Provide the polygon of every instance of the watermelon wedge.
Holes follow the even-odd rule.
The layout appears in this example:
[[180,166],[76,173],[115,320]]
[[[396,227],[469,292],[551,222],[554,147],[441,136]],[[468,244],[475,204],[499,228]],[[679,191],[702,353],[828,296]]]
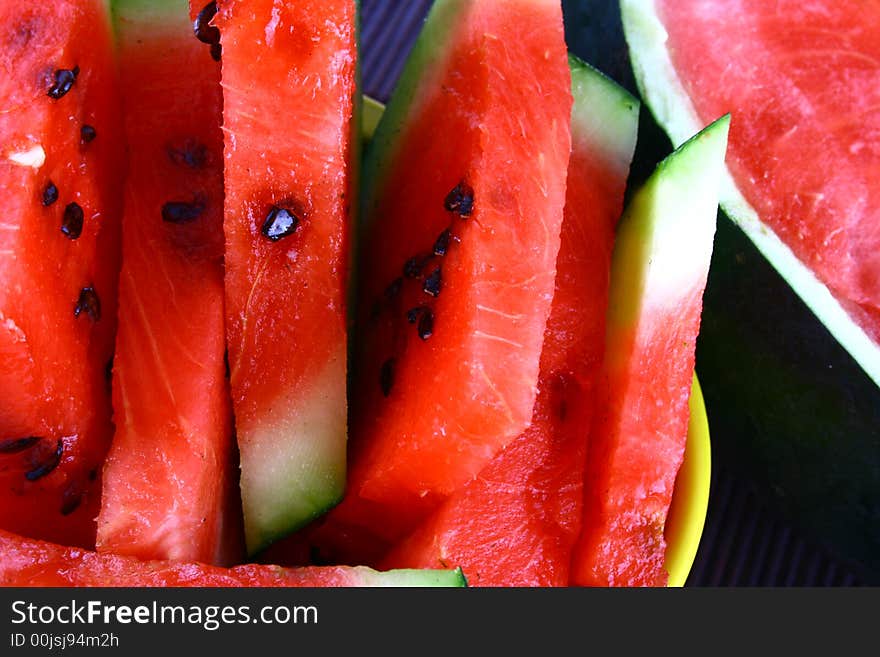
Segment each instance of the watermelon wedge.
[[570,58],[574,104],[572,115],[572,145],[554,298],[541,355],[539,391],[530,426],[486,467],[459,490],[383,560],[383,567],[461,567],[473,586],[568,586],[572,546],[580,530],[583,477],[589,427],[595,410],[595,392],[602,365],[609,275],[616,223],[621,213],[629,166],[635,146],[640,104],[614,83],[574,58]]
[[675,144],[679,144],[709,119],[729,111],[734,117],[721,200],[724,209],[874,381],[880,385],[880,185],[880,165],[877,60],[880,56],[880,3],[784,2],[713,0],[698,3],[667,0],[621,0],[621,12],[636,79],[646,101]]
[[360,265],[356,371],[353,388],[351,471],[345,501],[332,512],[327,528],[351,525],[368,529],[388,541],[402,537],[454,490],[474,476],[528,425],[535,399],[541,344],[552,297],[570,146],[571,92],[559,3],[540,0],[500,3],[483,0],[439,0],[434,5],[366,155],[364,217]]
[[247,564],[227,569],[198,563],[181,563],[169,561],[141,561],[131,557],[99,553],[28,539],[0,530],[0,586],[42,587],[287,587],[462,587],[467,584],[460,571],[402,570],[380,572],[364,567],[310,567],[298,569],[287,569],[276,566]]
[[316,517],[340,500],[344,488],[346,451],[347,293],[350,210],[352,203],[356,62],[356,3],[352,0],[309,0],[281,3],[272,0],[224,1],[213,22],[221,32],[224,106],[226,207],[225,211],[227,332],[233,401],[241,460],[241,488],[247,546],[251,554]]
[[599,393],[600,412],[596,417],[590,441],[584,490],[584,521],[572,562],[572,584],[600,586],[666,586],[664,529],[674,487],[686,446],[696,338],[699,331],[703,295],[712,253],[719,194],[730,116],[723,116],[666,158],[632,198],[619,225],[613,253],[602,386]]
[[4,215],[0,222],[0,411],[0,527],[30,536],[81,546],[93,546],[100,493],[100,468],[112,434],[109,387],[106,372],[114,349],[121,190],[124,161],[108,11],[102,0],[60,0],[50,3],[0,2],[0,56],[4,73],[0,78],[0,189]]
[[119,322],[113,383],[116,431],[104,471],[103,503],[98,521],[97,550],[148,558],[219,563],[227,559],[227,507],[233,485],[231,404],[224,366],[223,200],[220,67],[193,35],[187,0],[116,0],[114,13],[129,162],[123,223],[123,263],[120,278]]

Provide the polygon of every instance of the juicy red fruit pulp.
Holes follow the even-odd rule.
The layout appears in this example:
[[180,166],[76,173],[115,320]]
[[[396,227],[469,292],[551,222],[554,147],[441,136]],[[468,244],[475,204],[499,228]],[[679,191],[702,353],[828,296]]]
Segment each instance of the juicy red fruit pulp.
[[828,288],[875,342],[880,342],[880,187],[876,182],[880,177],[880,85],[877,81],[877,62],[880,57],[880,3],[821,3],[714,0],[705,4],[657,0],[657,10],[669,34],[670,55],[701,120],[706,121],[726,112],[733,113],[728,164],[740,190],[759,215]]
[[571,81],[567,66],[561,12],[557,3],[535,2],[500,3],[476,0],[462,3],[436,2],[428,23],[454,8],[446,44],[429,46],[438,50],[433,68],[404,74],[417,76],[412,104],[392,99],[386,117],[403,123],[397,129],[380,126],[366,165],[376,171],[371,180],[360,266],[356,372],[353,390],[351,470],[345,499],[316,532],[314,540],[331,558],[360,559],[364,533],[386,546],[406,535],[441,502],[471,478],[528,425],[534,404],[541,345],[552,298],[570,143]]
[[194,38],[186,0],[167,0],[146,15],[138,2],[118,1],[116,8],[117,43],[129,158],[123,225],[123,263],[120,279],[119,326],[113,384],[116,430],[105,470],[103,500],[98,525],[98,550],[148,559],[172,559],[219,563],[236,557],[240,542],[227,525],[233,524],[234,484],[231,405],[224,366],[225,338],[223,306],[223,199],[220,68],[203,45]]
[[0,526],[26,535],[86,546],[94,544],[101,466],[112,432],[108,377],[115,328],[121,183],[124,167],[108,16],[104,2],[61,0],[50,4],[6,2],[0,5],[0,37],[6,74],[0,76],[0,143],[0,195],[4,200],[4,218],[0,223],[0,384],[4,397],[0,407]]

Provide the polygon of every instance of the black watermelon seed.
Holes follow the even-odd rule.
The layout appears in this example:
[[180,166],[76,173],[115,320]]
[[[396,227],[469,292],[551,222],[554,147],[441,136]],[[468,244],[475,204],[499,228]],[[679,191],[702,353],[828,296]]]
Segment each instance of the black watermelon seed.
[[10,454],[20,452],[30,448],[40,441],[41,437],[32,436],[27,437],[7,439],[0,440],[0,454]]
[[218,62],[221,61],[222,53],[222,45],[218,42],[210,45],[210,54],[213,60]]
[[426,340],[432,336],[434,327],[434,317],[433,313],[429,308],[425,308],[421,315],[418,325],[418,335],[422,340]]
[[446,229],[440,234],[435,242],[433,249],[434,256],[445,256],[448,250],[451,234],[450,230]]
[[54,82],[46,94],[53,99],[59,99],[69,92],[76,80],[79,73],[79,67],[77,65],[72,69],[59,69],[54,72]]
[[101,307],[99,298],[93,287],[86,287],[81,290],[76,304],[74,310],[75,317],[79,317],[84,312],[94,321],[99,321],[101,314]]
[[407,278],[418,278],[422,273],[425,266],[431,258],[431,256],[415,256],[406,261],[403,268],[403,275]]
[[467,217],[471,215],[473,211],[474,201],[474,191],[468,184],[463,181],[451,190],[444,200],[444,206],[447,211],[455,213],[462,217]]
[[193,29],[195,34],[199,41],[208,44],[212,44],[219,43],[221,35],[218,28],[209,24],[217,12],[217,4],[215,0],[207,4],[199,13],[193,23]]
[[267,238],[272,241],[277,241],[292,234],[298,226],[299,222],[299,218],[292,212],[284,208],[280,208],[276,206],[272,206],[263,224],[261,232]]
[[74,240],[80,237],[83,228],[84,218],[84,214],[80,205],[74,202],[68,204],[65,208],[62,220],[61,232],[70,239]]
[[229,359],[229,354],[228,349],[224,351],[224,367],[225,377],[227,380],[231,378],[231,371]]
[[425,280],[423,286],[423,291],[431,296],[436,297],[439,295],[442,285],[442,279],[441,268],[437,267]]
[[47,207],[52,205],[58,200],[59,194],[57,186],[50,180],[44,189],[42,196],[42,205]]
[[66,516],[74,512],[80,505],[83,497],[83,493],[72,490],[68,490],[63,494],[62,503],[60,510],[61,515]]
[[394,372],[395,360],[391,358],[383,363],[380,370],[380,384],[382,392],[385,397],[389,397],[394,381]]
[[192,169],[200,169],[205,166],[207,159],[207,146],[194,140],[188,139],[183,143],[182,147],[178,148],[169,146],[167,149],[168,155],[172,162],[177,165],[184,165]]
[[94,481],[97,479],[98,473],[97,469],[93,469],[89,471],[88,476],[89,481]]
[[35,481],[51,473],[60,463],[63,452],[63,441],[58,439],[55,451],[50,454],[46,461],[29,471],[25,472],[25,478],[29,481]]
[[407,321],[411,324],[415,324],[419,317],[419,316],[426,308],[419,306],[411,309],[407,311],[406,315]]
[[403,280],[400,276],[399,278],[394,279],[390,285],[386,289],[384,293],[385,296],[389,301],[392,300],[398,296],[402,288]]
[[81,128],[81,139],[83,143],[90,143],[96,138],[97,134],[96,129],[92,126],[88,124],[84,124]]
[[205,211],[205,204],[198,198],[194,203],[187,202],[173,201],[164,204],[161,211],[163,221],[178,224],[187,223],[195,220]]

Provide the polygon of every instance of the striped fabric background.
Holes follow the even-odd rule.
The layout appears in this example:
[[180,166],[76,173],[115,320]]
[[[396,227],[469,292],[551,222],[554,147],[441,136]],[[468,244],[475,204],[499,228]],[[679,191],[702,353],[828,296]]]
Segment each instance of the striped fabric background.
[[[757,488],[741,476],[735,475],[713,453],[713,475],[709,511],[701,545],[687,585],[694,586],[850,586],[860,584],[853,567],[838,562],[819,546],[804,538],[757,495]],[[390,95],[432,0],[362,0],[362,55],[363,79],[366,93],[384,102]],[[592,61],[601,68],[605,62]]]

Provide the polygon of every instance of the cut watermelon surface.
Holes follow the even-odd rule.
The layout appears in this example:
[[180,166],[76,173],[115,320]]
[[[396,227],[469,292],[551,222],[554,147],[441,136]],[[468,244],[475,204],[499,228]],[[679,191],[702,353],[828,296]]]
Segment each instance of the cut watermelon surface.
[[435,3],[366,156],[363,244],[359,252],[358,369],[354,378],[351,467],[346,498],[323,528],[328,545],[354,526],[390,541],[402,537],[446,497],[469,480],[528,425],[535,399],[541,344],[552,297],[570,146],[571,93],[559,2],[532,1],[506,2],[441,0]]
[[109,389],[106,374],[114,347],[121,191],[124,164],[107,7],[101,0],[60,0],[50,3],[0,2],[0,51],[4,64],[0,84],[0,187],[4,215],[0,222],[0,386],[0,526],[26,535],[82,546],[94,546],[96,516],[100,499],[100,469],[112,432]]
[[180,563],[168,561],[141,561],[131,557],[98,553],[23,538],[0,530],[0,586],[45,587],[83,586],[88,587],[382,587],[464,587],[466,582],[460,571],[402,570],[380,572],[364,567],[310,567],[298,569],[287,569],[276,566],[247,564],[228,569],[196,563]]
[[571,58],[571,69],[574,104],[572,115],[572,152],[568,172],[565,212],[558,258],[555,292],[541,357],[538,396],[529,428],[502,451],[473,481],[469,481],[384,559],[384,567],[462,568],[472,586],[568,586],[571,550],[580,528],[583,477],[587,443],[604,349],[607,296],[615,225],[622,209],[625,186],[636,140],[639,106],[635,99],[596,71]]
[[711,118],[730,111],[734,118],[730,139],[729,172],[722,188],[722,206],[875,382],[880,383],[880,181],[880,87],[877,62],[880,57],[880,4],[874,0],[862,3],[718,0],[676,3],[671,0],[621,0],[622,15],[637,82],[657,119],[677,145]]
[[356,72],[356,8],[354,0],[331,0],[279,3],[272,0],[225,1],[213,22],[221,30],[224,107],[226,210],[226,311],[231,383],[241,460],[241,486],[247,544],[250,554],[306,523],[338,502],[344,489],[346,452],[347,292],[350,209],[352,202],[353,121]]
[[147,559],[169,559],[212,563],[223,562],[229,537],[225,522],[232,480],[232,417],[224,363],[225,341],[223,302],[223,201],[220,67],[193,35],[187,0],[116,0],[115,21],[129,163],[123,223],[123,263],[120,278],[119,327],[113,373],[113,394],[116,430],[104,472],[103,502],[98,522],[97,549]]
[[726,115],[705,129],[664,160],[630,202],[620,223],[613,252],[602,385],[598,397],[599,409],[591,435],[584,488],[584,521],[572,562],[572,584],[608,586],[661,586],[666,585],[664,529],[676,478],[686,446],[696,338],[699,331],[703,295],[712,253],[720,182],[722,173],[730,118]]

